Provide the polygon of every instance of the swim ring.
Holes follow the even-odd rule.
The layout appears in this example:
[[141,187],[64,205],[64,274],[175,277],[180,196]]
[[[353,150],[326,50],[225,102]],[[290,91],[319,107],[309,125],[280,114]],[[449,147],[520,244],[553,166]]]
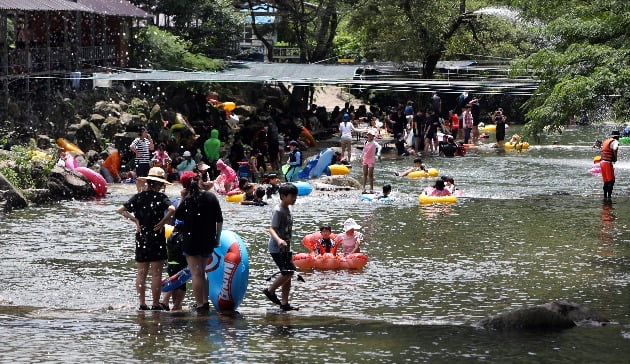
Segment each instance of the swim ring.
[[238,194],[226,195],[226,201],[230,202],[239,203],[242,201],[243,201],[244,195],[244,193],[240,193]]
[[344,165],[330,165],[328,166],[331,175],[345,175],[349,174],[350,171],[348,167]]
[[221,105],[221,106],[225,111],[229,112],[233,111],[236,107],[236,104],[233,102],[223,102]]
[[[336,254],[339,244],[335,245],[330,253],[320,252],[315,252],[316,243],[322,237],[320,232],[316,232],[305,236],[302,240],[303,245],[311,251],[308,253],[299,253],[294,255],[293,261],[297,268],[304,269],[316,268],[319,269],[359,269],[364,267],[367,263],[368,257],[362,253],[354,253],[346,255]],[[337,234],[331,234],[330,238],[334,240]]]
[[215,249],[206,266],[206,270],[209,287],[209,298],[217,311],[231,311],[236,310],[241,303],[245,295],[247,288],[249,272],[249,259],[246,245],[238,234],[229,230],[222,230],[219,245]]
[[420,194],[419,197],[419,203],[422,204],[443,204],[456,203],[457,201],[457,196],[453,195],[447,196],[431,196],[424,194]]
[[367,263],[368,259],[366,255],[362,253],[354,253],[346,255],[335,255],[331,253],[318,254],[312,253],[299,253],[294,255],[293,262],[298,269],[309,269],[313,268],[320,269],[362,269]]
[[408,178],[424,178],[429,177],[429,175],[427,171],[426,171],[420,170],[422,171],[413,171],[408,174],[407,175]]
[[105,179],[101,174],[90,169],[85,167],[77,167],[73,170],[80,173],[88,179],[92,184],[92,186],[97,196],[104,196],[107,192],[107,183]]
[[512,149],[517,150],[528,149],[530,145],[528,142],[520,142],[514,143],[510,142],[506,142],[504,145],[504,148],[507,149]]
[[298,191],[298,196],[305,196],[310,194],[313,190],[313,188],[309,183],[301,181],[297,181],[299,182],[290,182],[293,184],[297,187]]
[[427,172],[430,177],[437,177],[439,174],[437,169],[435,168],[429,168],[428,172]]
[[389,203],[394,201],[390,196],[376,199],[377,194],[362,194],[360,199],[361,201],[370,202],[374,202]]

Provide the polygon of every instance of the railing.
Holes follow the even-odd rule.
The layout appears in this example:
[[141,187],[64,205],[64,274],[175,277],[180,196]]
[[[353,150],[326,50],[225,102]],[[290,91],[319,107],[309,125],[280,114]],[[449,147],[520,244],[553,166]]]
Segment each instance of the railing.
[[[7,64],[0,67],[0,75],[13,75],[27,73],[35,73],[49,71],[75,71],[77,59],[73,49],[64,47],[31,47],[22,49],[8,49]],[[117,57],[115,45],[108,45],[104,46],[82,47],[79,50],[79,61],[82,66],[87,63],[90,64],[105,63],[109,64],[116,63]],[[0,53],[0,59],[4,58]]]
[[274,47],[273,50],[273,56],[274,60],[299,60],[300,58],[300,49],[296,47]]

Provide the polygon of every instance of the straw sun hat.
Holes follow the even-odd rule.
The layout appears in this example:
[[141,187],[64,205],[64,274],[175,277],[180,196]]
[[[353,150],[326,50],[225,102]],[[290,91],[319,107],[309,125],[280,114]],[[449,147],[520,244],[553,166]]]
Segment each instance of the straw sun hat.
[[164,170],[162,168],[158,167],[152,167],[149,171],[148,176],[144,177],[138,177],[138,179],[149,180],[151,180],[167,184],[172,184],[166,180],[166,174]]

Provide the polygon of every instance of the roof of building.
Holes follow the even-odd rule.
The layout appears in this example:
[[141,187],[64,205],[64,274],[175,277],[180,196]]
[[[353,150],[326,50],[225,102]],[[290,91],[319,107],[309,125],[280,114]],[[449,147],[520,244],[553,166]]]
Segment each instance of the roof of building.
[[141,9],[133,5],[126,0],[77,0],[77,2],[66,0],[0,0],[0,10],[40,11],[77,11],[116,16],[133,17],[138,17],[147,18],[152,16]]
[[282,82],[297,85],[331,85],[356,89],[382,91],[419,92],[426,92],[437,91],[443,93],[460,93],[465,90],[481,94],[494,94],[531,95],[538,85],[538,81],[530,78],[516,79],[494,77],[478,78],[474,76],[470,78],[452,79],[445,78],[427,79],[412,78],[408,75],[379,73],[369,74],[360,71],[365,69],[374,70],[373,66],[367,65],[307,64],[248,62],[233,63],[231,67],[221,72],[191,72],[156,70],[131,70],[115,73],[99,73],[90,78],[97,80],[123,81],[176,82],[182,81],[195,82]]
[[103,14],[117,16],[125,16],[147,18],[152,17],[152,15],[139,8],[125,0],[77,0],[78,4],[88,7],[98,14]]
[[91,12],[91,9],[74,2],[66,0],[0,0],[0,9],[7,10],[39,11],[84,11]]

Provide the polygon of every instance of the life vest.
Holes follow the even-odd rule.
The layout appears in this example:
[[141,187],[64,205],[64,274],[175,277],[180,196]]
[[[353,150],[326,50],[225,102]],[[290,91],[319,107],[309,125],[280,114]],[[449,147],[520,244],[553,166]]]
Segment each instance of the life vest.
[[298,151],[300,154],[300,162],[299,166],[302,166],[303,164],[303,160],[301,152],[300,153],[296,148],[296,150],[290,152],[289,155],[289,162],[291,163],[295,163],[297,160],[297,155]]
[[315,249],[319,254],[330,253],[331,253],[336,256],[339,243],[331,236],[328,240],[328,242],[325,242],[323,238],[318,239],[316,242],[314,251]]
[[611,143],[616,140],[613,138],[609,138],[604,141],[602,145],[601,152],[601,158],[603,161],[614,162],[616,161],[615,152],[611,147]]

